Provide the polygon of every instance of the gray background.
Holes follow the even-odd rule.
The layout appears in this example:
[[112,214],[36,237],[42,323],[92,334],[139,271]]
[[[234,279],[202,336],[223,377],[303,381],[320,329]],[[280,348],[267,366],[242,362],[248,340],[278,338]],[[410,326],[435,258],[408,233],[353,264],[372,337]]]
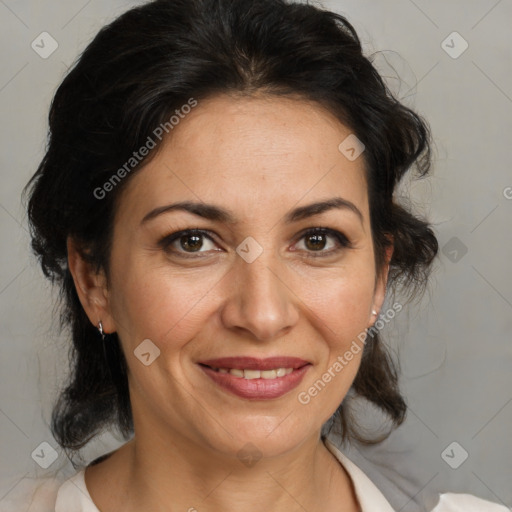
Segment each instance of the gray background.
[[[439,491],[467,492],[512,507],[512,377],[512,274],[509,267],[512,260],[512,187],[510,136],[512,129],[512,0],[414,0],[331,0],[319,4],[345,14],[358,30],[367,54],[375,53],[375,62],[393,90],[406,104],[415,108],[431,122],[436,151],[433,177],[425,181],[403,183],[402,190],[434,224],[442,249],[428,290],[421,302],[404,309],[382,333],[401,355],[403,389],[410,407],[407,422],[383,444],[372,448],[354,447],[346,452],[378,485],[398,511],[430,510]],[[28,248],[29,241],[20,192],[42,158],[45,144],[47,111],[53,94],[68,67],[101,26],[137,2],[85,0],[0,0],[0,105],[2,120],[0,127],[0,231],[1,235],[0,296],[1,347],[0,428],[0,480],[45,474],[30,456],[43,441],[55,448],[58,458],[47,471],[73,471],[48,430],[51,404],[66,373],[66,340],[58,336],[54,306],[56,295],[48,286]],[[58,42],[58,50],[44,60],[31,47],[31,42],[45,30]],[[107,433],[82,452],[87,460],[119,446],[119,440]],[[470,45],[460,56],[464,41],[451,33],[455,31]],[[467,451],[468,458],[455,470],[450,465],[458,465]]]

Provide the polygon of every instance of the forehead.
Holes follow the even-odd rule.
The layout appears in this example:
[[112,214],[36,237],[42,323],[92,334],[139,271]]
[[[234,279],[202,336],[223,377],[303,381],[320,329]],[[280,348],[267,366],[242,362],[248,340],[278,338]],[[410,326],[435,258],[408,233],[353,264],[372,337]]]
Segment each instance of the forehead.
[[177,199],[199,200],[211,203],[223,202],[249,216],[254,208],[276,210],[289,205],[337,196],[341,196],[355,203],[364,212],[367,208],[367,189],[362,156],[351,162],[339,149],[339,145],[351,134],[351,130],[342,124],[331,114],[316,103],[287,98],[265,97],[256,98],[219,96],[198,103],[194,110],[182,118],[162,144],[154,158],[131,179],[124,193],[132,215],[144,215],[144,210]]

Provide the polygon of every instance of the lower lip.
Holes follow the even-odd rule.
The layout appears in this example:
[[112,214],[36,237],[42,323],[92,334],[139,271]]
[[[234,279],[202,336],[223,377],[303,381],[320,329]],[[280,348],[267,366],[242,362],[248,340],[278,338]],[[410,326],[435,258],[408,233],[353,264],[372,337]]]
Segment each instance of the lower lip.
[[265,379],[261,378],[255,379],[246,379],[242,377],[237,377],[228,373],[220,373],[207,366],[198,365],[204,372],[208,376],[221,387],[238,396],[246,399],[261,400],[279,398],[299,385],[311,365],[308,364],[300,368],[294,369],[290,374],[272,379]]

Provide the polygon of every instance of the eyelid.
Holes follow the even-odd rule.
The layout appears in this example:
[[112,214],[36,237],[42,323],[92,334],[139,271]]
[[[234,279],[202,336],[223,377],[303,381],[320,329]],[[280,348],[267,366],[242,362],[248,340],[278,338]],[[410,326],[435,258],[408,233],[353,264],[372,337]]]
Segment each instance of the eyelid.
[[[307,228],[300,232],[295,238],[294,245],[304,238],[308,235],[321,234],[329,236],[335,239],[337,247],[326,251],[321,250],[317,251],[304,251],[307,257],[326,257],[339,252],[344,249],[350,249],[354,247],[353,243],[350,240],[343,232],[330,228],[318,226]],[[204,251],[190,252],[175,250],[177,251],[167,251],[168,247],[177,240],[184,236],[198,235],[203,236],[217,245],[216,236],[212,236],[212,232],[199,228],[190,228],[176,231],[161,238],[157,245],[168,252],[173,252],[185,258],[199,258],[201,254],[206,254],[211,251]]]
[[347,236],[342,232],[335,229],[320,226],[318,227],[308,228],[297,235],[295,243],[297,243],[308,235],[323,234],[335,239],[338,247],[327,251],[306,251],[307,257],[326,257],[339,252],[344,249],[351,249],[355,247]]
[[342,232],[332,228],[318,226],[318,227],[307,228],[298,234],[296,238],[299,240],[305,236],[309,234],[315,234],[319,233],[322,234],[329,235],[348,244],[351,244],[349,238]]
[[[184,236],[190,235],[199,235],[203,236],[211,241],[216,244],[215,236],[214,238],[209,231],[198,228],[190,228],[188,229],[178,230],[173,232],[170,234],[163,237],[159,240],[158,245],[164,249],[165,249],[177,240]],[[195,254],[193,253],[179,252],[182,254]]]

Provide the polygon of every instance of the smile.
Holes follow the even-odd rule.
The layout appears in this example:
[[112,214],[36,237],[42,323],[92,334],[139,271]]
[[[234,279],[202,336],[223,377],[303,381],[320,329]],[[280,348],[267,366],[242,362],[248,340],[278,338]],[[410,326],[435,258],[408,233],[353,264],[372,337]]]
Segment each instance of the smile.
[[233,357],[229,358],[214,359],[198,363],[198,366],[208,378],[216,384],[220,389],[238,397],[251,400],[262,400],[279,398],[298,386],[312,364],[302,359],[289,357],[277,357],[262,359],[247,357]]

